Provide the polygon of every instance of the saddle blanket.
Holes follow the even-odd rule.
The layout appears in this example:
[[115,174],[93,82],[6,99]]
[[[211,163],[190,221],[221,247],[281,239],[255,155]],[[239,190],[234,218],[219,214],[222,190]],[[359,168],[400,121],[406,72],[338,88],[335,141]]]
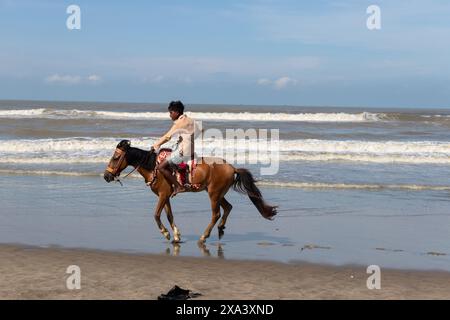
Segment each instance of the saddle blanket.
[[[187,162],[187,163],[183,162],[176,166],[176,170],[175,175],[176,173],[177,180],[180,184],[180,185],[192,187],[197,187],[194,185],[192,185],[192,179],[197,165],[195,159]],[[171,155],[173,149],[166,148],[162,148],[159,152],[156,160],[157,164],[162,162]]]

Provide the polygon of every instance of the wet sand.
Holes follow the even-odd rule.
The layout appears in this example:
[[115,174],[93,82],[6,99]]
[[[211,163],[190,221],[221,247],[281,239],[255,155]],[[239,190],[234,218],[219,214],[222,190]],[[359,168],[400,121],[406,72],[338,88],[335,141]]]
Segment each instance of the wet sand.
[[[367,277],[366,268],[361,266],[335,266],[299,263],[283,263],[259,261],[222,260],[215,258],[178,257],[147,254],[134,254],[78,249],[44,248],[10,245],[0,245],[0,299],[139,299],[152,300],[176,285],[202,294],[198,299],[450,299],[450,273],[438,271],[381,270],[381,290],[369,290],[366,285]],[[66,281],[69,276],[66,272],[69,265],[78,265],[81,270],[81,290],[67,290]]]

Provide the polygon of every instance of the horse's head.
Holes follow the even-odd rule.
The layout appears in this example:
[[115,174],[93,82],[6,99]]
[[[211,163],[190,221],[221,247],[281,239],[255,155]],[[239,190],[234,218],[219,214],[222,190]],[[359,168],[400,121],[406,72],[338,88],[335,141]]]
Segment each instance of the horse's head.
[[117,146],[113,155],[109,162],[107,167],[104,173],[104,177],[105,181],[109,183],[119,176],[122,171],[129,165],[126,158],[126,154],[131,145],[131,141],[127,140],[122,140]]

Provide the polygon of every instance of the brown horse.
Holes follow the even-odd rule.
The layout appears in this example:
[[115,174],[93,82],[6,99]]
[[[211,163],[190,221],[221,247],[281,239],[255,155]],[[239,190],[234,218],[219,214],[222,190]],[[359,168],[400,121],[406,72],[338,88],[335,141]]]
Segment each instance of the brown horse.
[[[223,210],[223,215],[218,227],[219,239],[224,235],[225,224],[233,206],[224,198],[230,187],[239,192],[247,195],[263,217],[270,220],[277,214],[276,207],[268,205],[264,202],[260,191],[255,184],[252,174],[246,169],[237,169],[220,158],[210,158],[204,157],[199,159],[194,174],[192,183],[201,186],[194,191],[197,192],[207,190],[211,202],[212,216],[211,221],[200,238],[199,242],[205,242],[210,235],[212,229],[221,216],[220,206]],[[127,166],[131,165],[144,177],[145,181],[159,198],[154,215],[158,227],[167,240],[170,240],[170,233],[161,222],[160,217],[163,207],[165,211],[174,234],[174,242],[180,242],[180,233],[174,222],[170,202],[170,197],[174,188],[168,183],[160,172],[155,171],[157,154],[153,151],[146,151],[132,147],[130,140],[122,140],[117,146],[113,156],[109,162],[108,166],[104,173],[104,178],[108,183],[118,178],[120,174]]]

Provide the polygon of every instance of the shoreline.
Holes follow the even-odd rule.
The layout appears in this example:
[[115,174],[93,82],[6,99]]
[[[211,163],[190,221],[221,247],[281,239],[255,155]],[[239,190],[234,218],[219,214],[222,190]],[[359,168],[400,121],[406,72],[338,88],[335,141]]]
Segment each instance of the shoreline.
[[[366,283],[369,276],[364,266],[352,265],[337,266],[299,262],[286,263],[267,261],[227,260],[204,257],[176,257],[164,255],[116,252],[87,249],[45,248],[25,245],[8,244],[0,244],[0,299],[136,299],[153,300],[176,285],[202,294],[198,299],[232,300],[303,299],[450,299],[450,272],[443,271],[390,269],[381,269],[381,289],[368,290]],[[81,290],[69,290],[66,286],[67,278],[71,275],[66,272],[69,265],[79,265],[81,272]]]

